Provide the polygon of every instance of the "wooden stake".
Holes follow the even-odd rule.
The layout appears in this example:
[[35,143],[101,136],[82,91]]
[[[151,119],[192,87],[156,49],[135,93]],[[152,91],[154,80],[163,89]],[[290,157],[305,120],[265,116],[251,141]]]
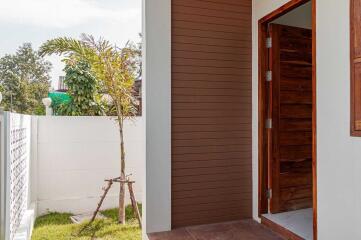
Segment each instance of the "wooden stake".
[[139,210],[135,197],[132,184],[135,182],[128,181],[128,191],[129,189],[130,198],[134,214],[136,217],[138,221],[140,228],[142,228],[142,223],[140,214]]
[[104,190],[104,192],[101,198],[99,203],[98,204],[96,209],[89,223],[90,224],[94,221],[100,209],[102,204],[113,183],[113,179],[109,179],[111,180],[106,180],[108,183],[107,187]]

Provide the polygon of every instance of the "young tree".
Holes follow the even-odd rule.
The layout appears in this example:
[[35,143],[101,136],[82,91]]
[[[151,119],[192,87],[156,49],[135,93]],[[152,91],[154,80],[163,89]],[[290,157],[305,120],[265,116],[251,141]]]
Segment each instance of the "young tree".
[[11,54],[6,55],[0,59],[0,88],[3,95],[3,99],[2,106],[7,110],[28,114],[41,114],[44,110],[41,100],[47,96],[50,85],[50,77],[51,63],[45,60],[35,51],[33,49],[30,43],[25,43],[19,47],[15,54],[9,55]]
[[64,69],[66,73],[64,83],[67,85],[68,89],[67,93],[70,97],[70,101],[59,104],[54,104],[53,109],[56,115],[77,116],[98,116],[105,115],[105,103],[101,100],[101,96],[99,93],[99,89],[95,74],[92,73],[90,64],[86,61],[83,60],[79,61],[68,61]]
[[[119,130],[120,144],[120,180],[126,180],[125,167],[125,156],[124,135],[123,128],[125,118],[132,118],[135,114],[136,110],[135,105],[135,100],[133,94],[133,86],[139,64],[138,59],[139,52],[132,46],[128,44],[122,49],[110,44],[109,42],[103,39],[95,40],[93,36],[82,34],[80,40],[66,37],[49,40],[40,47],[41,56],[53,54],[65,55],[65,61],[78,61],[85,60],[90,64],[92,72],[94,73],[102,88],[111,98],[116,109]],[[119,215],[118,217],[119,223],[125,224],[125,185],[120,183],[119,202]]]

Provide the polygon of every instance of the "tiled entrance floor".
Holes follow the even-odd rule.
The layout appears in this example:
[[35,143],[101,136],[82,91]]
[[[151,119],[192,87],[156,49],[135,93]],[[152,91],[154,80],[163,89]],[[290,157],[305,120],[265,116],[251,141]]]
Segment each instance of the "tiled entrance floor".
[[183,228],[174,230],[169,232],[157,233],[149,235],[149,240],[284,240],[282,238],[268,229],[262,225],[252,220],[243,220],[243,221],[206,225]]
[[292,211],[276,214],[267,214],[263,215],[264,217],[281,226],[287,229],[301,237],[307,240],[312,240],[313,238],[313,212],[312,208],[308,208],[310,209],[304,209],[300,210]]

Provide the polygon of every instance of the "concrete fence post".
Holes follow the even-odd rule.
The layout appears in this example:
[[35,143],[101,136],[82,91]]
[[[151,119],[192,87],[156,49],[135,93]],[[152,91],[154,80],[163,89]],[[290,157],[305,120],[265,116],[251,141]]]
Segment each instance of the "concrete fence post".
[[42,101],[45,107],[46,116],[50,116],[53,115],[53,111],[51,107],[52,102],[51,98],[43,98]]

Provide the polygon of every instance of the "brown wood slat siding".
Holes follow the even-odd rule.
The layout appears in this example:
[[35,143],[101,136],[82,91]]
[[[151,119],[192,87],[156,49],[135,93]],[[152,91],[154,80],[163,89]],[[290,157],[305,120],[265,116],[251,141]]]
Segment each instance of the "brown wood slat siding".
[[172,228],[236,220],[251,217],[252,207],[251,128],[251,0],[172,0]]

